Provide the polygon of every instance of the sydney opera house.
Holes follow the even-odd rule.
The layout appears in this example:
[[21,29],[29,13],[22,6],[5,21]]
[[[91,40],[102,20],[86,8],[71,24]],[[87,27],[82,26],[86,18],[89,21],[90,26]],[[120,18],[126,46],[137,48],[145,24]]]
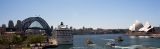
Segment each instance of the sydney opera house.
[[128,34],[131,35],[135,35],[139,36],[144,35],[144,36],[154,34],[159,34],[160,28],[158,27],[154,27],[148,22],[147,22],[143,25],[142,23],[137,20],[136,19],[135,23],[133,23],[129,28],[129,30]]

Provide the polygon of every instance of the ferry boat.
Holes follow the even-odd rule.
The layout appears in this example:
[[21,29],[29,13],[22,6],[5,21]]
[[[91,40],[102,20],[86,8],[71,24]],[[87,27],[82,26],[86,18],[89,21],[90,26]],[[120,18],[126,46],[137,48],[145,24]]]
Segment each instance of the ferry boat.
[[58,41],[58,44],[73,44],[73,33],[72,28],[68,28],[68,25],[63,25],[63,22],[60,22],[62,23],[58,26],[59,27],[55,29],[54,32],[55,39]]

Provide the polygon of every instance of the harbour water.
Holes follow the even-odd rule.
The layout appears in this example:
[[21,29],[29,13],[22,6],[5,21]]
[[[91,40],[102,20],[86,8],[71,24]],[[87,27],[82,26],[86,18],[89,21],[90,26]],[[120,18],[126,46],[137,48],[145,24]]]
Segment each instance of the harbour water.
[[[73,43],[74,41],[73,45],[59,45],[59,47],[55,48],[48,48],[51,49],[115,49],[108,46],[105,45],[105,44],[107,41],[107,39],[115,39],[120,36],[125,40],[121,43],[117,45],[124,47],[123,46],[125,47],[133,45],[141,45],[145,46],[154,47],[160,48],[160,44],[158,43],[160,43],[160,39],[148,38],[129,38],[129,36],[122,34],[105,34],[101,35],[74,35],[74,38]],[[87,46],[86,41],[88,39],[92,39],[90,40],[96,44],[97,45],[91,46]]]

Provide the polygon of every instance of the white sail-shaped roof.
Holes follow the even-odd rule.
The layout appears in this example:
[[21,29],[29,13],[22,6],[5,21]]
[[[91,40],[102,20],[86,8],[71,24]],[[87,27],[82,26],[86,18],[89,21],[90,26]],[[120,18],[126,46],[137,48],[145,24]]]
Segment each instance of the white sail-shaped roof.
[[146,22],[144,26],[144,28],[143,26],[140,30],[139,28],[139,31],[143,31],[147,32],[151,29],[154,28],[148,23],[150,22]]
[[135,31],[135,24],[133,24],[133,25],[129,27],[130,32],[131,31]]
[[132,31],[139,31],[139,29],[143,27],[143,24],[141,23],[137,20],[136,21],[134,24],[129,27],[129,30]]

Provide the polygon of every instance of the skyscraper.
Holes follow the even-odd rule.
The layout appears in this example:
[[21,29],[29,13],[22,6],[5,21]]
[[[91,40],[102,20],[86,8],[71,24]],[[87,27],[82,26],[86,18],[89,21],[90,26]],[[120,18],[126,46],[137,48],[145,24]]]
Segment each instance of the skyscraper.
[[6,24],[2,24],[2,28],[6,28]]
[[23,30],[22,29],[22,24],[21,20],[17,20],[17,25],[16,23],[15,28],[19,31]]
[[9,28],[14,28],[14,24],[12,20],[9,20],[8,27]]

